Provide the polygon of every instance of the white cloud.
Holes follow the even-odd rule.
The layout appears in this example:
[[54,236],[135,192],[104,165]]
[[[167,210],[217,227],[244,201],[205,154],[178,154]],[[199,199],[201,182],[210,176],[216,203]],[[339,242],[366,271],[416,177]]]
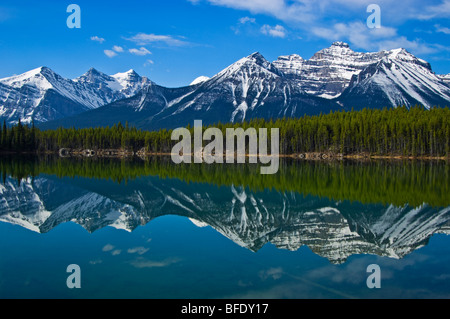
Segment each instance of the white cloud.
[[118,255],[121,253],[121,250],[117,249],[113,249],[116,247],[112,246],[114,245],[108,244],[106,245],[102,248],[103,253],[104,252],[111,252],[111,253],[113,256]]
[[275,17],[283,21],[294,21],[307,23],[314,20],[315,12],[310,7],[315,2],[310,0],[306,1],[302,0],[292,1],[288,3],[284,0],[248,0],[244,1],[240,0],[208,0],[212,5],[222,6],[242,10],[247,10],[254,14],[267,14]]
[[93,41],[100,42],[98,43],[103,43],[105,40],[106,39],[96,36],[92,36],[90,39]]
[[109,251],[113,250],[114,248],[114,246],[110,244],[105,245],[102,249],[102,251],[106,252]]
[[278,268],[271,268],[267,270],[259,272],[259,277],[263,280],[267,280],[265,279],[271,278],[275,280],[281,278],[284,273],[283,269],[280,267],[276,267]]
[[[309,36],[335,41],[339,40],[349,42],[353,48],[375,51],[402,47],[409,50],[414,54],[428,54],[437,53],[442,46],[436,43],[428,43],[427,38],[410,38],[410,35],[398,33],[407,21],[428,20],[435,18],[450,18],[450,0],[430,0],[425,2],[421,0],[378,0],[374,2],[381,7],[381,29],[370,29],[365,23],[370,14],[366,10],[369,4],[375,3],[371,0],[266,0],[197,0],[196,3],[202,1],[210,4],[248,12],[252,14],[262,14],[278,19],[290,30],[295,33],[304,32],[300,37],[305,39]],[[287,36],[286,28],[280,26],[276,28],[265,24],[259,31],[267,35],[283,38]],[[241,33],[242,26],[247,26],[246,33],[251,34],[255,31],[250,28],[250,17],[244,17],[239,20],[239,25],[231,27],[237,34]],[[450,27],[440,27],[435,31],[446,34],[450,31]]]
[[266,24],[267,25],[263,25],[260,30],[263,34],[272,36],[273,37],[277,37],[282,38],[286,37],[287,30],[286,32],[286,30],[283,26],[279,25],[274,26],[270,26]]
[[133,42],[139,45],[144,45],[156,43],[162,43],[169,46],[176,46],[174,47],[184,46],[190,43],[187,42],[179,39],[169,35],[159,35],[153,34],[139,33],[130,38],[125,39]]
[[367,50],[372,50],[379,46],[379,40],[390,38],[397,36],[397,30],[393,28],[385,27],[370,29],[363,22],[352,22],[350,23],[337,23],[330,27],[315,27],[311,29],[312,34],[319,37],[330,41],[343,40],[348,41],[353,46]]
[[111,50],[104,50],[104,54],[110,58],[117,56],[117,53],[115,51]]
[[146,253],[149,249],[150,248],[140,247],[132,247],[134,248],[130,248],[126,251],[131,254],[137,253],[138,255],[142,255]]
[[384,27],[372,29],[369,29],[366,24],[359,22],[353,22],[349,23],[338,23],[328,28],[322,27],[316,27],[311,29],[312,34],[318,37],[332,41],[341,40],[349,42],[352,47],[362,49],[369,51],[373,51],[388,50],[396,48],[405,48],[415,54],[427,54],[437,52],[437,47],[432,45],[428,45],[419,40],[409,40],[404,36],[400,36],[395,28]]
[[450,28],[445,27],[441,27],[441,26],[437,24],[436,26],[435,24],[436,31],[442,33],[446,34],[450,34]]
[[117,249],[113,251],[110,253],[114,256],[121,254],[121,250]]
[[179,262],[180,260],[176,258],[170,258],[165,260],[159,261],[154,261],[145,259],[141,257],[140,257],[135,260],[131,261],[130,262],[131,265],[137,268],[155,268],[166,267]]
[[239,23],[243,24],[250,23],[255,23],[256,21],[256,19],[255,18],[251,18],[246,16],[247,17],[243,17],[239,19]]
[[142,48],[136,49],[137,48],[129,49],[129,53],[140,56],[145,56],[153,53],[151,53],[151,52],[144,47],[140,47]]
[[116,45],[114,46],[113,46],[112,50],[119,53],[124,52],[124,49],[121,47]]
[[[392,25],[398,25],[408,20],[418,20],[431,19],[437,17],[450,17],[450,0],[430,0],[425,2],[422,0],[377,0],[376,2],[370,0],[263,0],[203,0],[213,5],[251,12],[253,14],[263,14],[274,17],[287,24],[291,27],[299,27],[305,30],[312,26],[318,27],[327,25],[331,21],[338,19],[342,21],[359,18],[358,19],[364,20],[370,15],[366,11],[367,5],[375,3],[380,6],[382,15],[382,20]],[[195,3],[202,1],[196,0]]]
[[154,61],[150,59],[147,59],[145,63],[144,62],[144,67],[146,67],[154,64]]
[[429,20],[435,18],[446,18],[450,17],[450,0],[445,0],[441,3],[436,5],[433,5],[422,8],[417,17],[418,19],[423,20]]
[[[301,26],[306,29],[313,23],[325,26],[325,23],[331,19],[335,20],[339,18],[348,19],[357,16],[364,20],[368,15],[366,12],[367,5],[375,3],[373,0],[279,0],[203,0],[213,5],[248,11],[254,14],[263,14],[271,16],[293,26]],[[413,19],[417,19],[420,13],[425,12],[450,12],[447,4],[450,0],[445,0],[443,4],[432,7],[430,5],[428,10],[424,4],[423,0],[377,0],[376,2],[381,8],[383,17],[392,22]]]

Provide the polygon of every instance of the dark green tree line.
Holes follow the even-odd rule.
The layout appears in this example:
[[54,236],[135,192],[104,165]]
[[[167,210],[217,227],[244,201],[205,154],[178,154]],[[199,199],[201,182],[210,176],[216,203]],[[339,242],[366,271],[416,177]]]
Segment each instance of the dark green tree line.
[[[280,153],[289,155],[307,152],[326,152],[348,154],[368,153],[373,155],[418,156],[450,156],[450,108],[433,108],[429,110],[417,106],[410,109],[403,107],[391,109],[364,109],[360,111],[343,111],[298,118],[285,118],[274,120],[253,119],[242,123],[219,123],[210,126],[222,129],[224,137],[227,128],[267,128],[269,133],[271,128],[280,128]],[[123,149],[134,151],[144,148],[150,152],[169,153],[177,141],[171,141],[171,130],[147,131],[119,123],[111,127],[77,129],[73,128],[50,130],[39,130],[33,125],[24,125],[20,122],[16,125],[8,128],[4,122],[0,134],[0,152],[36,152],[40,153],[55,152],[62,148],[81,149]],[[188,128],[193,136],[193,128],[190,124]]]

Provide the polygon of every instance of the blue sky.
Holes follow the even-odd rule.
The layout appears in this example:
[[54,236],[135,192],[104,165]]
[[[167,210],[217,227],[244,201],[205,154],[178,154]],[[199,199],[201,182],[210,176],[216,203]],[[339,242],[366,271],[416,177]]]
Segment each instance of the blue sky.
[[[158,84],[173,87],[189,84],[192,80],[201,75],[212,76],[237,60],[258,50],[271,62],[279,56],[296,53],[307,59],[320,49],[330,46],[332,42],[338,40],[348,42],[354,51],[374,51],[403,47],[417,56],[430,62],[435,72],[441,74],[450,73],[450,0],[407,0],[401,1],[395,0],[326,0],[322,1],[306,0],[170,0],[160,1],[146,0],[108,1],[2,0],[0,7],[0,78],[21,73],[40,66],[47,66],[64,77],[74,78],[84,73],[92,67],[109,74],[135,69],[140,75],[146,76]],[[367,6],[372,3],[377,4],[381,11],[381,29],[370,29],[366,23],[368,17]],[[68,29],[66,21],[70,14],[65,11],[71,3],[79,5],[81,12],[81,28]]]

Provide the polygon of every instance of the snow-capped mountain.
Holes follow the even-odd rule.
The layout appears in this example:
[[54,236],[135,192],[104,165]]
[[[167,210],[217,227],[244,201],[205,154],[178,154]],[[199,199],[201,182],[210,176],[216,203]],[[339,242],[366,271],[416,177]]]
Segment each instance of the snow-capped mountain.
[[0,184],[0,221],[16,224],[35,232],[44,233],[64,222],[73,221],[92,231],[108,226],[128,230],[136,228],[136,220],[133,220],[134,215],[134,208],[129,205],[117,202],[94,192],[90,192],[78,187],[62,183],[43,177],[33,179],[29,178],[21,181],[20,186],[17,180],[7,178],[4,184]]
[[202,118],[205,122],[212,123],[220,121],[240,122],[246,119],[261,117],[266,118],[270,117],[297,116],[306,112],[317,112],[317,108],[321,105],[312,97],[308,96],[304,91],[293,82],[288,80],[281,71],[263,57],[260,53],[256,52],[234,63],[210,79],[204,82],[195,90],[174,103],[169,103],[160,114],[161,121],[180,117],[187,120],[192,120],[196,118]]
[[293,117],[343,109],[336,101],[325,99],[308,94],[294,81],[287,77],[272,63],[266,60],[260,53],[256,52],[235,62],[208,80],[195,85],[179,88],[166,88],[155,85],[147,88],[135,96],[123,101],[117,101],[93,111],[43,125],[44,128],[52,128],[60,126],[67,126],[90,127],[93,122],[99,125],[111,125],[120,119],[140,128],[152,129],[171,128],[192,124],[195,119],[202,119],[204,124],[211,124],[219,122],[239,122],[253,118],[266,118]]
[[319,51],[312,56],[309,60],[305,60],[298,55],[280,56],[273,64],[285,74],[297,82],[299,86],[309,94],[331,99],[339,96],[346,88],[350,82],[353,76],[358,74],[368,66],[379,61],[383,56],[387,54],[385,51],[372,53],[353,52],[347,43],[341,42],[334,42],[330,47]]
[[91,232],[107,226],[130,231],[163,215],[172,214],[186,217],[199,227],[209,226],[239,245],[255,252],[270,242],[280,249],[296,250],[305,245],[317,254],[328,259],[331,263],[344,263],[349,256],[356,254],[371,254],[399,259],[427,244],[428,240],[436,233],[450,234],[450,207],[434,208],[424,204],[419,207],[367,204],[345,201],[341,202],[289,192],[270,191],[254,192],[242,187],[234,186],[217,187],[201,183],[193,185],[176,179],[161,179],[157,177],[144,177],[128,182],[125,187],[110,180],[72,179],[61,180],[54,177],[40,176],[34,179],[25,179],[19,186],[17,181],[7,177],[4,184],[0,184],[0,221],[16,224],[37,232],[46,232],[63,223],[75,222]]
[[73,80],[73,81],[82,85],[85,87],[85,91],[92,91],[88,93],[92,96],[95,96],[94,92],[97,92],[98,100],[94,101],[90,100],[93,108],[96,108],[111,102],[125,98],[128,98],[135,95],[147,85],[152,83],[147,78],[139,76],[133,69],[123,73],[118,73],[110,76],[91,68],[88,72]]
[[147,129],[172,128],[192,124],[194,119],[202,119],[205,125],[220,122],[238,122],[255,118],[267,118],[294,117],[338,110],[360,109],[366,107],[375,108],[422,105],[428,108],[435,106],[445,106],[450,104],[450,89],[446,76],[435,75],[427,62],[416,57],[403,49],[366,53],[352,51],[348,44],[341,42],[335,42],[328,48],[319,51],[307,61],[298,55],[280,56],[275,62],[269,62],[259,53],[254,53],[237,61],[209,79],[201,78],[189,87],[169,89],[160,87],[156,90],[151,88],[123,102],[119,101],[92,111],[49,124],[48,128],[73,125],[84,127],[92,125],[92,121],[107,125],[114,124],[119,118],[128,120],[130,124]]
[[239,122],[255,118],[267,118],[294,117],[324,113],[336,110],[347,110],[356,109],[422,105],[427,108],[435,106],[448,106],[450,102],[449,75],[438,75],[433,72],[429,63],[402,49],[388,50],[377,52],[355,52],[345,42],[335,42],[329,47],[317,52],[308,60],[296,54],[279,57],[276,61],[270,62],[257,52],[235,62],[211,78],[199,77],[186,87],[170,88],[159,86],[131,71],[109,76],[93,69],[75,80],[66,80],[56,75],[47,68],[42,68],[28,72],[22,75],[0,80],[0,117],[12,122],[20,117],[28,120],[32,118],[40,122],[58,119],[42,126],[47,129],[60,126],[81,127],[112,125],[124,120],[137,127],[146,129],[173,128],[192,124],[194,119],[202,119],[205,125],[220,122]]
[[433,72],[429,63],[412,55],[404,49],[387,50],[370,53],[354,52],[345,42],[334,42],[331,47],[318,51],[310,60],[305,60],[297,55],[279,57],[273,64],[297,82],[308,94],[336,100],[344,107],[358,109],[366,107],[393,107],[401,105],[412,106],[416,104],[429,108],[433,106],[447,106],[450,102],[450,93],[448,86],[450,78],[446,76],[438,76]]
[[139,76],[133,70],[109,76],[91,68],[87,73],[73,80],[67,79],[62,77],[46,67],[41,67],[16,76],[0,79],[0,118],[4,119],[10,124],[14,124],[20,119],[25,123],[29,123],[33,120],[38,123],[62,118],[100,107],[106,104],[135,95],[139,91],[151,82],[147,79]]
[[379,62],[368,67],[357,75],[353,77],[349,86],[342,94],[340,100],[344,105],[353,106],[357,109],[365,106],[364,104],[371,105],[375,104],[384,105],[401,105],[412,106],[416,104],[425,106],[428,108],[434,106],[445,106],[450,105],[450,88],[443,79],[432,71],[430,65],[425,61],[417,58],[403,49],[389,51]]

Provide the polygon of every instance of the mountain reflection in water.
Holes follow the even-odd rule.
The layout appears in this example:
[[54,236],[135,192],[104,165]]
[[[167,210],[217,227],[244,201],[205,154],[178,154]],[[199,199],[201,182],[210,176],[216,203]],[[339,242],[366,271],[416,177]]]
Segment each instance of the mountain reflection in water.
[[109,226],[130,231],[161,216],[174,215],[186,217],[199,226],[210,226],[240,246],[256,252],[269,242],[278,248],[294,251],[305,245],[315,253],[336,264],[344,263],[352,254],[369,254],[399,259],[427,244],[430,238],[437,233],[450,234],[450,206],[448,195],[448,167],[445,163],[427,162],[341,162],[337,163],[282,161],[279,176],[258,176],[258,167],[248,165],[173,165],[169,159],[155,158],[145,160],[30,158],[16,157],[1,159],[2,184],[0,182],[0,221],[19,225],[39,233],[45,233],[64,223],[76,222],[90,232]]

